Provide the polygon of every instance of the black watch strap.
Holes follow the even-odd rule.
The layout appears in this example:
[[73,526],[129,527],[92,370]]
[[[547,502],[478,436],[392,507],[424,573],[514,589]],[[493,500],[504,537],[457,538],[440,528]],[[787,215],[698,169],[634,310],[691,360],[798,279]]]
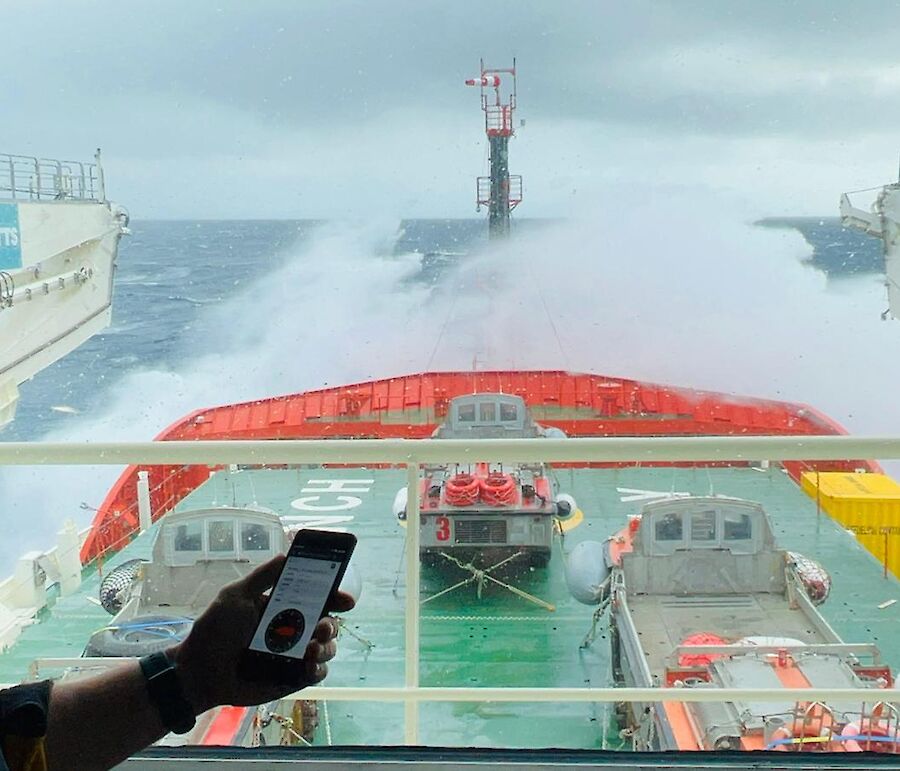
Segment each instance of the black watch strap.
[[178,734],[188,733],[194,726],[196,721],[193,709],[184,696],[175,666],[164,652],[157,652],[146,656],[140,659],[140,667],[146,679],[148,692],[151,701],[157,708],[163,724],[169,730]]

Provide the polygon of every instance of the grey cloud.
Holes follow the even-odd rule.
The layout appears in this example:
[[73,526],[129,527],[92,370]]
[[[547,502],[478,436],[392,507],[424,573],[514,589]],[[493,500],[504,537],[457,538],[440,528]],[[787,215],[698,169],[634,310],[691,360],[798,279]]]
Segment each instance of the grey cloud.
[[[681,0],[539,2],[535,0],[365,2],[361,0],[222,2],[67,0],[19,0],[3,7],[6,65],[0,73],[8,145],[0,149],[82,157],[99,143],[132,175],[125,189],[142,200],[162,201],[160,186],[166,174],[203,175],[211,188],[227,182],[215,169],[239,166],[244,176],[267,171],[255,190],[292,178],[277,162],[282,153],[320,185],[334,175],[352,175],[362,160],[371,178],[403,185],[394,168],[398,151],[426,153],[430,139],[435,149],[430,185],[452,177],[461,158],[471,158],[471,172],[477,174],[480,119],[476,94],[462,85],[482,57],[501,67],[517,55],[520,69],[520,114],[532,126],[551,127],[561,120],[584,125],[582,156],[597,160],[608,138],[636,135],[661,144],[695,136],[723,142],[777,137],[788,148],[813,140],[825,141],[895,132],[900,115],[900,70],[882,82],[879,73],[895,66],[900,7],[882,3]],[[545,144],[532,150],[549,157],[558,150],[544,131]],[[400,139],[387,141],[375,131],[395,133]],[[201,191],[205,179],[190,183]]]

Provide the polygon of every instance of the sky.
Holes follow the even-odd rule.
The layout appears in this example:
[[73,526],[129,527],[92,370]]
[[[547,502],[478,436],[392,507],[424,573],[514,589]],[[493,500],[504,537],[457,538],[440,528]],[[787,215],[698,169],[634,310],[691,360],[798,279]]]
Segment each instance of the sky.
[[199,1],[1,0],[7,66],[0,68],[0,151],[86,160],[102,146],[110,195],[140,218],[265,218],[472,217],[476,175],[486,173],[487,155],[477,91],[462,82],[477,73],[479,57],[500,68],[518,58],[520,127],[511,145],[511,170],[526,179],[521,216],[561,217],[617,190],[630,197],[650,188],[737,196],[756,214],[835,216],[840,192],[894,181],[900,144],[900,63],[895,52],[900,5],[878,2],[758,0],[754,2],[659,0],[543,2],[402,0],[398,2],[256,0],[252,2]]

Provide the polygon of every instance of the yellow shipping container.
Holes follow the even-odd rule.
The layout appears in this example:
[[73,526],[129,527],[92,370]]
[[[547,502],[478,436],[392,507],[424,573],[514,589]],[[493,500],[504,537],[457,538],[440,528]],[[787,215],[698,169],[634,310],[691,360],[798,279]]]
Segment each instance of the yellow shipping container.
[[817,500],[825,512],[855,534],[860,543],[896,576],[900,579],[900,484],[884,474],[840,472],[803,472],[801,479],[801,487],[813,500]]

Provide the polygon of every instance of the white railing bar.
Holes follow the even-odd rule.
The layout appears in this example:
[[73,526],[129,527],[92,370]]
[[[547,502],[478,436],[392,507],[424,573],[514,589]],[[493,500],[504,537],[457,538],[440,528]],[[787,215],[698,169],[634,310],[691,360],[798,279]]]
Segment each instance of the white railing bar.
[[[405,654],[405,691],[410,692],[415,691],[419,686],[420,561],[419,550],[420,528],[419,474],[420,470],[418,464],[411,463],[407,466],[406,551]],[[405,745],[410,746],[418,746],[418,702],[412,699],[407,699],[404,708],[404,729]]]
[[843,436],[651,437],[543,439],[416,440],[388,439],[217,441],[187,441],[84,443],[0,442],[0,465],[45,465],[196,464],[200,465],[314,463],[389,464],[467,462],[489,459],[498,462],[596,462],[830,460],[854,458],[900,459],[900,437],[863,437]]
[[[720,688],[716,687],[674,688],[599,687],[595,688],[573,687],[416,687],[370,687],[314,686],[283,697],[298,700],[393,702],[555,702],[652,702],[675,701],[702,703],[733,701],[808,701],[812,699],[830,701],[900,702],[900,689],[862,688]],[[132,658],[37,658],[31,665],[32,676],[41,677],[49,669],[111,669]],[[341,666],[338,661],[333,668]]]
[[477,688],[421,687],[415,689],[397,688],[323,687],[307,688],[288,697],[294,699],[346,701],[377,701],[390,702],[414,700],[418,702],[542,702],[546,703],[583,702],[656,702],[673,701],[706,703],[732,701],[805,701],[816,700],[840,702],[852,701],[869,702],[879,701],[900,702],[900,690],[867,688],[721,688],[711,687],[681,688],[557,688],[504,688],[482,687]]

